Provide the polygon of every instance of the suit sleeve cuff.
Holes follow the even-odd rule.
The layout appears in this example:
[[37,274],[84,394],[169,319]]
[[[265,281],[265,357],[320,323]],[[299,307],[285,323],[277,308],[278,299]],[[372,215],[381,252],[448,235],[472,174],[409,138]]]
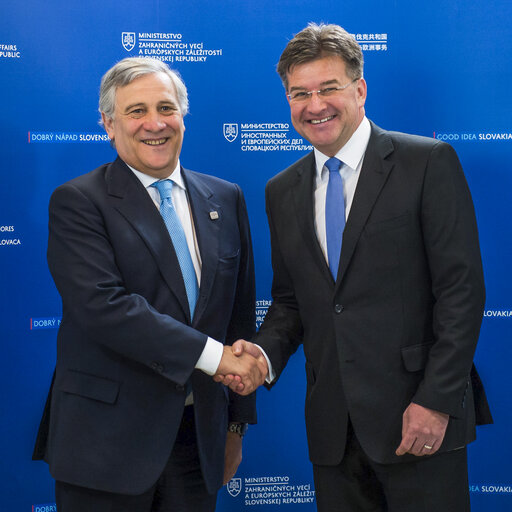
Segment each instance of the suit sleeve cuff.
[[223,353],[223,344],[217,341],[212,338],[208,337],[206,344],[195,366],[195,368],[200,370],[211,376],[215,374],[220,363]]
[[256,344],[255,345],[261,352],[265,358],[268,366],[268,374],[265,380],[266,384],[271,384],[275,379],[276,376],[271,363],[266,353],[263,349],[263,348]]

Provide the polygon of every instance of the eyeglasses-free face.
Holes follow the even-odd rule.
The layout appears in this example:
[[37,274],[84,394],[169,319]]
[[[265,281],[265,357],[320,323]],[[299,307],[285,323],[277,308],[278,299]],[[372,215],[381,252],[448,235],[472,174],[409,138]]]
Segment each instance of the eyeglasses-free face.
[[185,128],[177,97],[177,93],[173,84],[168,76],[162,73],[153,73],[137,78],[127,85],[117,88],[114,117],[111,119],[102,114],[104,124],[110,138],[114,140],[118,154],[123,161],[139,171],[159,179],[168,177],[175,170],[181,150]]

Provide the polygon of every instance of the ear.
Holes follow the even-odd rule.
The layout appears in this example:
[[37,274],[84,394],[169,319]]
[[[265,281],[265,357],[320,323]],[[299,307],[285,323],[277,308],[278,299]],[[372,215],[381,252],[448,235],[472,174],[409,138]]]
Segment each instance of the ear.
[[356,87],[357,95],[357,100],[360,107],[363,107],[365,103],[367,95],[367,85],[364,79],[365,78],[360,78],[357,84],[357,89]]
[[101,114],[103,124],[108,135],[111,140],[114,140],[115,138],[114,122],[112,118],[107,117],[103,111]]

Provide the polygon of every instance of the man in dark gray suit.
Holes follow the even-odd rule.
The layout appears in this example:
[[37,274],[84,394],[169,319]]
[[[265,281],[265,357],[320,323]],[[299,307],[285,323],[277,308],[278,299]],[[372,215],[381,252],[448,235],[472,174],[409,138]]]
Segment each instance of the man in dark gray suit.
[[[305,410],[310,458],[313,464],[318,510],[323,511],[459,512],[469,510],[466,445],[475,439],[475,424],[493,422],[473,362],[484,306],[484,285],[476,223],[471,197],[458,159],[452,147],[436,140],[383,130],[365,118],[366,83],[363,77],[363,55],[355,39],[339,26],[311,24],[288,43],[277,66],[284,85],[295,129],[314,146],[315,150],[270,180],[266,189],[266,205],[271,237],[274,278],[272,288],[273,303],[255,341],[267,354],[271,368],[269,383],[274,385],[291,355],[302,342],[306,359],[307,388]],[[229,374],[222,381],[243,394],[253,390]],[[233,346],[238,354],[249,352],[258,355],[257,347],[241,340]]]

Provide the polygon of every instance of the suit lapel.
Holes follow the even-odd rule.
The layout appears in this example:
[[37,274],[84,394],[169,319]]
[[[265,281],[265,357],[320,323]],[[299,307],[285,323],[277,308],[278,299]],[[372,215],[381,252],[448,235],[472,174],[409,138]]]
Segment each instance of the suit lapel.
[[335,288],[339,287],[349,265],[359,238],[376,201],[393,167],[393,162],[385,158],[394,150],[391,139],[387,133],[371,123],[372,131],[365,155],[349,216],[344,230],[339,269]]
[[313,198],[315,186],[315,173],[316,173],[314,152],[310,152],[307,156],[297,163],[297,179],[293,187],[293,194],[296,216],[298,222],[306,244],[312,255],[321,273],[328,281],[332,286],[333,282],[330,271],[319,243],[314,224],[314,202]]
[[167,285],[176,297],[187,317],[190,315],[185,286],[177,257],[165,224],[151,198],[141,183],[119,157],[109,168],[106,173],[107,191],[111,197],[114,206],[130,223],[147,245],[155,260]]
[[[212,191],[197,174],[182,168],[182,173],[186,184],[189,201],[191,207],[196,235],[202,262],[200,292],[194,315],[194,325],[204,311],[211,293],[219,257],[219,235],[223,220],[222,207],[216,203]],[[212,212],[217,212],[217,216],[210,216]]]

